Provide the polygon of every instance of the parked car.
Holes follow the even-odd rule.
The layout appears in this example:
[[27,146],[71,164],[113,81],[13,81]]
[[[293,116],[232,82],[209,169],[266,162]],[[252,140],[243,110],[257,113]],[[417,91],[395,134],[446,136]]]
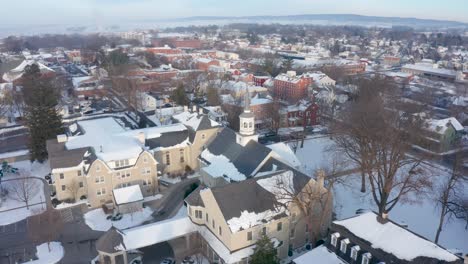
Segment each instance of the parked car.
[[175,264],[175,260],[172,258],[167,258],[163,259],[160,263],[161,264]]

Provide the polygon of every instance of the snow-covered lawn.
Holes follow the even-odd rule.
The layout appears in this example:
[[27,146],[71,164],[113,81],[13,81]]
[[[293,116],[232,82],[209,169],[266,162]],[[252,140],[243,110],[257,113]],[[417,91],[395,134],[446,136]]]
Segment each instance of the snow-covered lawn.
[[[50,166],[49,165],[47,161],[41,164],[42,163],[36,162],[36,161],[32,163],[29,161],[20,161],[18,162],[10,163],[11,166],[19,169],[19,175],[25,175],[39,177],[43,178],[43,177],[51,172]],[[14,178],[18,177],[18,174],[9,174],[5,175],[4,180],[7,179]]]
[[[42,212],[45,208],[45,201],[44,190],[42,181],[35,179],[30,179],[27,181],[31,181],[31,184],[35,185],[35,189],[29,201],[30,207],[29,205],[29,209],[25,207],[19,208],[27,205],[24,202],[16,200],[16,195],[11,191],[11,187],[18,181],[16,180],[2,181],[2,187],[10,192],[5,196],[0,198],[0,225],[4,225],[13,223],[21,220],[31,215],[37,214]],[[37,204],[43,202],[43,205]]]
[[125,229],[136,226],[140,225],[144,222],[149,220],[153,217],[150,215],[154,212],[148,207],[136,212],[132,214],[123,214],[122,220],[116,221],[107,220],[103,210],[101,208],[92,210],[88,212],[84,215],[85,221],[86,223],[91,229],[99,231],[106,231],[110,229],[112,225],[119,229]]
[[71,207],[87,203],[87,202],[86,198],[85,200],[80,200],[74,203],[69,203],[63,202],[59,204],[54,208],[58,209],[62,209]]
[[[439,210],[429,194],[419,197],[419,203],[413,204],[406,204],[400,203],[396,205],[394,209],[390,211],[389,218],[398,223],[407,224],[409,229],[419,234],[432,241],[434,240],[439,219]],[[354,216],[357,209],[368,209],[378,211],[369,192],[363,194],[360,191],[360,175],[353,174],[349,176],[345,176],[345,184],[336,185],[334,189],[335,201],[335,210],[337,219],[343,219],[349,217]],[[448,249],[459,249],[468,253],[468,230],[465,229],[465,223],[458,219],[452,219],[450,222],[446,223],[440,237],[439,244]],[[439,174],[435,172],[434,177],[443,177],[448,175],[443,172]],[[367,187],[368,192],[370,187]]]
[[64,250],[60,242],[50,242],[50,251],[47,243],[44,243],[36,247],[37,251],[36,256],[38,259],[27,262],[25,263],[30,264],[53,264],[57,263],[63,258],[64,254]]
[[[432,193],[418,197],[419,203],[413,204],[404,204],[400,202],[390,213],[389,217],[396,222],[407,224],[409,229],[423,236],[432,241],[434,240],[436,231],[438,224],[440,211],[431,197]],[[377,209],[369,192],[364,194],[360,192],[360,175],[355,174],[344,177],[345,183],[335,186],[334,190],[335,200],[335,210],[337,219],[343,219],[355,215],[357,209],[370,209],[376,211]],[[328,147],[332,145],[333,141],[328,137],[322,137],[312,136],[305,140],[304,148],[298,148],[296,153],[303,166],[304,171],[312,175],[315,169],[325,167],[332,162],[332,154],[326,151]],[[439,244],[446,248],[452,249],[457,248],[466,253],[468,252],[468,230],[465,229],[465,223],[458,219],[453,219],[444,225],[444,227],[440,237]],[[444,177],[448,177],[448,173],[445,168],[437,167],[431,169],[434,185],[438,184]],[[344,167],[350,169],[353,165],[345,162]]]
[[[319,135],[315,136],[310,136],[305,139],[303,148],[300,148],[300,141],[297,148],[296,155],[301,163],[301,170],[309,175],[313,175],[317,169],[326,168],[330,166],[333,162],[333,155],[328,149],[333,145],[333,141],[327,136],[323,135]],[[340,169],[350,168],[349,164],[343,163],[345,162],[340,162]]]

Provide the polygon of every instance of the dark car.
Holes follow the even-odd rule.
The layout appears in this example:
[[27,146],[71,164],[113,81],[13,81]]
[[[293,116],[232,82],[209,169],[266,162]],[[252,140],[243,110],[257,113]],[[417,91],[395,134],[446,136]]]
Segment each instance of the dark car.
[[175,260],[171,258],[167,258],[163,259],[160,263],[161,264],[175,264]]

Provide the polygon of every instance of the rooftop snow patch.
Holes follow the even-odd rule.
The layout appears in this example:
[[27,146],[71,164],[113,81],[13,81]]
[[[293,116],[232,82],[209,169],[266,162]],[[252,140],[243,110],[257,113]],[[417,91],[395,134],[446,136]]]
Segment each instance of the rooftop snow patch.
[[462,131],[465,129],[464,128],[459,122],[456,118],[452,117],[443,119],[438,120],[434,119],[429,119],[427,123],[428,127],[428,129],[437,133],[444,134],[446,130],[449,125],[452,125],[455,130],[458,131]]
[[130,186],[121,188],[113,189],[113,194],[117,205],[120,205],[134,202],[141,201],[143,200],[143,196],[139,185],[134,185]]
[[196,227],[187,216],[179,219],[171,219],[164,221],[158,222],[151,224],[124,230],[124,243],[127,250],[132,250],[174,239],[196,231]]
[[187,129],[183,124],[168,125],[170,126],[155,127],[135,130],[127,130],[123,127],[111,117],[81,121],[77,122],[84,134],[76,136],[69,137],[66,145],[67,149],[74,149],[86,147],[90,147],[94,148],[95,153],[98,158],[107,162],[117,160],[133,158],[137,158],[144,149],[144,143],[140,142],[138,138],[141,132],[143,134],[145,139],[160,137],[162,133],[166,133],[176,131],[182,131]]
[[202,158],[210,162],[210,164],[203,168],[207,173],[213,177],[227,177],[235,181],[241,181],[246,179],[246,176],[240,172],[232,162],[228,158],[223,155],[215,155],[211,153],[208,149],[205,149],[201,155]]
[[[192,113],[186,111],[179,114],[173,116],[173,118],[174,118],[183,124],[191,128],[196,131],[197,131],[204,117],[209,118],[206,116],[200,114],[196,112]],[[219,123],[216,122],[210,119],[210,124],[212,127],[219,126]]]
[[312,263],[329,264],[347,264],[343,260],[338,257],[335,253],[329,251],[325,246],[322,245],[294,259],[294,263],[297,264],[308,264]]
[[440,247],[432,242],[420,237],[390,221],[383,224],[377,220],[377,216],[374,212],[369,212],[364,214],[340,221],[332,222],[335,224],[344,227],[356,236],[369,242],[373,248],[377,248],[394,255],[398,258],[410,261],[419,257],[424,257],[433,258],[449,262],[459,259],[455,255]]
[[283,161],[294,167],[297,167],[301,165],[300,161],[288,145],[282,142],[281,142],[273,144],[267,145],[266,146],[271,149],[272,149],[274,154],[273,155],[274,157]]

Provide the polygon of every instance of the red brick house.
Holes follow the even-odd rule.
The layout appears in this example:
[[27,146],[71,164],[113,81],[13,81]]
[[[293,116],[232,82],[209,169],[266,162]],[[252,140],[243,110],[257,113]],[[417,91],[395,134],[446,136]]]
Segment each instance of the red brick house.
[[220,66],[219,63],[219,61],[210,59],[208,58],[198,58],[196,61],[197,69],[204,71],[208,71],[209,67],[212,66]]
[[266,81],[272,77],[268,74],[266,73],[260,73],[258,72],[253,75],[253,81],[255,86],[262,86],[263,88],[263,85],[265,82]]
[[288,71],[288,73],[279,75],[274,78],[274,82],[273,91],[275,97],[281,100],[284,100],[290,102],[297,102],[302,99],[305,99],[307,95],[307,91],[308,87],[312,84],[313,80],[310,76],[304,75],[297,76],[295,71]]
[[299,126],[310,126],[317,125],[319,120],[318,119],[318,111],[319,107],[316,103],[310,102],[302,100],[297,103],[293,105],[290,105],[281,110],[282,116],[282,126],[292,127]]

